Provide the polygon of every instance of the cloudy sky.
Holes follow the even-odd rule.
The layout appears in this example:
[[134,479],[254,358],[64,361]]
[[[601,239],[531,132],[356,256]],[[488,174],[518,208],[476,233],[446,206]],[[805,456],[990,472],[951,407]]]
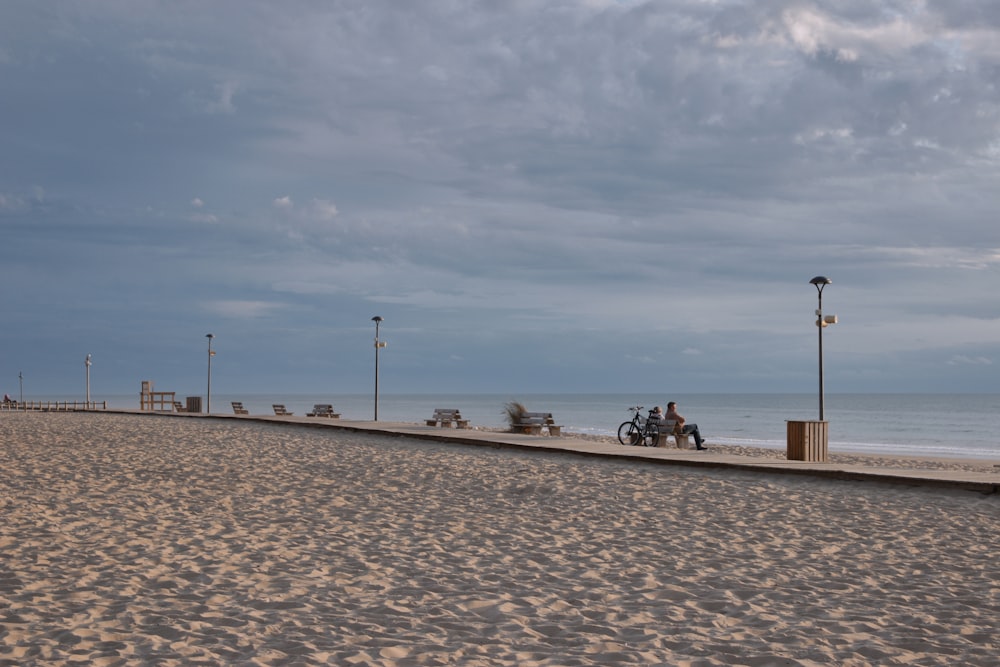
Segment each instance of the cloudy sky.
[[817,379],[816,274],[833,280],[823,293],[824,313],[840,317],[823,335],[827,392],[1000,391],[1000,224],[1000,5],[990,0],[672,0],[351,1],[7,0],[0,9],[0,390],[14,394],[22,372],[26,395],[83,393],[85,355],[93,354],[93,394],[135,393],[146,378],[159,389],[195,395],[204,387],[208,332],[214,333],[213,392],[364,392],[373,385],[375,315],[383,316],[382,392],[813,392]]

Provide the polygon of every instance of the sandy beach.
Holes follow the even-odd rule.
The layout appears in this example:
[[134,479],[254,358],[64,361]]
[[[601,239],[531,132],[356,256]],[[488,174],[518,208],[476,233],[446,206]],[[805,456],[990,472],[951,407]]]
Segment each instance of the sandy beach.
[[92,664],[97,665],[657,665],[996,665],[1000,651],[1000,498],[965,492],[689,468],[456,445],[289,425],[137,415],[4,413],[0,417],[0,665]]

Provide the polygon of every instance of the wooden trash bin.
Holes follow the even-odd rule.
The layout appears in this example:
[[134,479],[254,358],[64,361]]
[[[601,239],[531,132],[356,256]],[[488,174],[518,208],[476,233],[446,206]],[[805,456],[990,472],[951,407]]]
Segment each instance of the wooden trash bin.
[[786,456],[787,460],[819,462],[828,462],[828,421],[794,421],[788,420],[787,425],[787,445]]

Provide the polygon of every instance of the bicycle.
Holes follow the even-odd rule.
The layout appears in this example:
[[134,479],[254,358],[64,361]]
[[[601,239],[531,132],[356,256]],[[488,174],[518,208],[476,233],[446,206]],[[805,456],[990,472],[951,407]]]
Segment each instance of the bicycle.
[[629,407],[629,411],[634,413],[631,421],[625,422],[620,425],[618,429],[618,440],[622,445],[631,446],[655,446],[657,441],[658,434],[658,430],[655,425],[650,426],[647,419],[646,421],[640,417],[643,406]]

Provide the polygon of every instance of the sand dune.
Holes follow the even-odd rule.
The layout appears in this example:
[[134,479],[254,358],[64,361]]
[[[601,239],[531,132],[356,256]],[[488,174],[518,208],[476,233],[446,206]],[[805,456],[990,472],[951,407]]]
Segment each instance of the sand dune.
[[1000,531],[1000,499],[975,494],[720,471],[705,471],[560,455],[484,449],[282,425],[127,415],[17,413],[0,415],[0,664],[42,664],[443,665],[996,665],[1000,649],[1000,567],[995,549]]

